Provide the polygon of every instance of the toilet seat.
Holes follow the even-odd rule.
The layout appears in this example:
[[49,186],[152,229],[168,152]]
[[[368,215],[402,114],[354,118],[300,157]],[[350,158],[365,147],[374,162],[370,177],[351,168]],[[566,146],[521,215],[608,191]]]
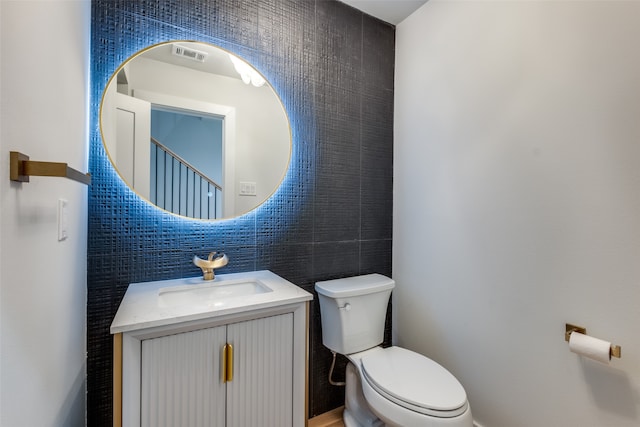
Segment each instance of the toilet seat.
[[407,409],[426,415],[441,418],[449,418],[456,417],[464,413],[468,406],[466,394],[463,387],[453,375],[436,362],[422,355],[400,347],[391,347],[378,351],[365,353],[360,360],[363,377],[374,390],[388,400]]

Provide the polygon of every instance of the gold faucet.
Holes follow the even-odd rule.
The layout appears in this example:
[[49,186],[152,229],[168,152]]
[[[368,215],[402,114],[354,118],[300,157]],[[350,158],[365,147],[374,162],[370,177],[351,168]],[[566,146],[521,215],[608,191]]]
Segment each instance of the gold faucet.
[[214,280],[215,276],[214,269],[224,267],[228,262],[228,258],[225,253],[218,254],[215,252],[211,252],[208,256],[207,260],[202,259],[194,255],[193,262],[194,264],[202,269],[203,275],[203,280]]

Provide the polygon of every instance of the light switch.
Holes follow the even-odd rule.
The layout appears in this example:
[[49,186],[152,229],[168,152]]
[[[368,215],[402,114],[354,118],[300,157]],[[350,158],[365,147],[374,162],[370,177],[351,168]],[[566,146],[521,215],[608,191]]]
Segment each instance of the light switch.
[[65,241],[68,237],[68,201],[64,199],[60,198],[58,201],[58,241]]
[[240,182],[240,191],[239,195],[244,196],[256,196],[256,182]]

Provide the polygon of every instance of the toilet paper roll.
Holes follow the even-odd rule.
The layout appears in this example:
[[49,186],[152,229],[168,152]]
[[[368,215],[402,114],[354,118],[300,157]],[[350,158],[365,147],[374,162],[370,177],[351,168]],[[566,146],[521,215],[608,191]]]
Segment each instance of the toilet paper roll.
[[610,353],[611,343],[600,339],[589,336],[576,332],[571,332],[569,340],[569,347],[571,352],[608,364],[611,358]]

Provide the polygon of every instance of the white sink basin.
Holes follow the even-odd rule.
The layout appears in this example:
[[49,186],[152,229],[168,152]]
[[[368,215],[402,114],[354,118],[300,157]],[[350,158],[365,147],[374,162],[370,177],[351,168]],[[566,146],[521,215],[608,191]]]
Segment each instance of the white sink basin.
[[175,307],[187,305],[205,305],[214,307],[225,305],[229,299],[254,295],[272,292],[272,289],[258,280],[243,280],[216,282],[204,282],[200,279],[199,284],[192,284],[194,279],[188,279],[189,283],[181,285],[158,289],[158,303],[160,307]]

